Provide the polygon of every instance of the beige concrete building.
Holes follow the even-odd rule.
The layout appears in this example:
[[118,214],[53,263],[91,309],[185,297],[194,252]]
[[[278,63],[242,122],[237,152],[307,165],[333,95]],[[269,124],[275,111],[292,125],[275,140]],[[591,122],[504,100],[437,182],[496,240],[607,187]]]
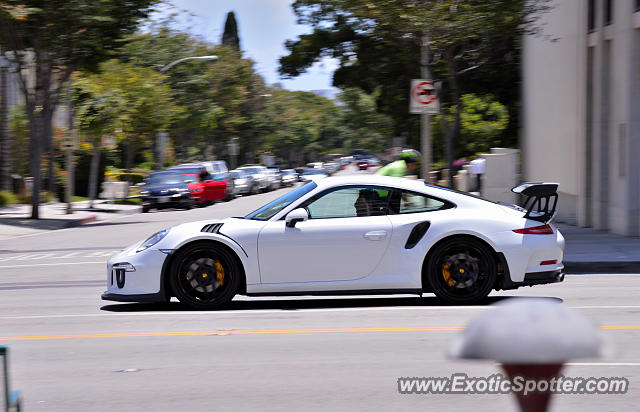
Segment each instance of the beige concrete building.
[[630,236],[640,236],[640,0],[555,0],[553,9],[542,18],[543,28],[541,35],[525,37],[523,48],[523,95],[522,168],[524,180],[556,181],[560,183],[558,220]]

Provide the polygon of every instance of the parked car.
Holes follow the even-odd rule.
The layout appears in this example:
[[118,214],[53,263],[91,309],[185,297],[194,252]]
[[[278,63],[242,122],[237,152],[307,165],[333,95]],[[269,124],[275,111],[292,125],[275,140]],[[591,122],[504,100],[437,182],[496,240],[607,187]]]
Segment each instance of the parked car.
[[328,177],[327,173],[322,169],[318,169],[310,168],[309,169],[305,169],[299,179],[303,182],[315,181],[321,179]]
[[[207,174],[203,180],[206,184],[215,186],[216,190],[210,189],[213,193],[209,195],[207,202],[211,203],[218,200],[229,200],[229,194],[227,190],[228,183],[226,179],[213,177],[207,170]],[[207,168],[202,164],[192,163],[194,164],[185,164],[174,166],[167,170],[185,175],[195,175],[200,181],[200,172],[203,167]]]
[[229,201],[236,197],[237,193],[234,184],[234,179],[230,174],[226,162],[222,160],[214,160],[212,161],[205,161],[201,163],[213,177],[213,180],[219,181],[224,179],[227,183],[225,201]]
[[294,169],[284,169],[279,173],[281,173],[282,183],[285,186],[293,186],[298,180],[298,176]]
[[322,169],[323,169],[323,162],[312,162],[307,164],[307,168]]
[[248,195],[253,194],[258,192],[258,188],[255,182],[251,173],[245,170],[235,169],[230,172],[234,181],[236,195]]
[[339,171],[341,167],[340,163],[334,162],[325,162],[323,165],[323,168],[329,176]]
[[152,209],[160,209],[177,207],[182,208],[189,209],[193,207],[194,203],[190,190],[183,176],[172,171],[163,171],[149,174],[141,187],[140,194],[142,201],[142,212],[145,213]]
[[212,204],[217,200],[225,198],[226,194],[226,184],[222,181],[216,181],[209,179],[205,179],[204,181],[200,181],[200,176],[193,174],[182,174],[184,181],[190,189],[192,198],[195,204],[199,206],[207,206]]
[[278,169],[271,168],[266,170],[269,183],[269,190],[274,190],[278,189],[282,187],[282,178]]
[[259,191],[265,191],[269,190],[269,182],[266,171],[267,169],[265,166],[252,164],[248,164],[240,167],[237,169],[246,171],[251,174],[257,187]]
[[363,159],[357,161],[356,166],[357,166],[359,170],[367,170],[370,166],[369,161],[365,159]]

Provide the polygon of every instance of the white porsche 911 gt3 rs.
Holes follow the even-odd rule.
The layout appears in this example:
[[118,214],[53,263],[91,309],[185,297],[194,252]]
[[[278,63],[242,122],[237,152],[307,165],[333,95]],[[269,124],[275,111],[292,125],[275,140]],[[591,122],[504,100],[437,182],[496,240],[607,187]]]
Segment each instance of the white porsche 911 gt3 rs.
[[163,302],[174,296],[181,302],[193,308],[210,309],[224,305],[236,295],[314,295],[416,293],[434,293],[447,302],[461,304],[476,302],[484,298],[493,290],[515,289],[520,286],[550,283],[562,281],[564,238],[550,222],[555,212],[557,183],[527,183],[513,189],[525,197],[524,208],[489,201],[463,193],[404,178],[356,175],[322,179],[297,188],[246,216],[186,223],[163,230],[111,257],[107,267],[108,289],[101,297],[106,300],[134,302]]

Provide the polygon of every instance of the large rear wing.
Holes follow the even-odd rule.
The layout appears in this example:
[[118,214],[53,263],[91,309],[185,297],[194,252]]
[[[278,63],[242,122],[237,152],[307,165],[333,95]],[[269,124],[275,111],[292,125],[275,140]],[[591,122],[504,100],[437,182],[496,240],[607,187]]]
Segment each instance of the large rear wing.
[[557,193],[558,183],[540,182],[526,182],[512,189],[512,192],[523,195],[525,199],[522,206],[526,211],[525,218],[547,223],[552,220],[555,214],[558,197]]

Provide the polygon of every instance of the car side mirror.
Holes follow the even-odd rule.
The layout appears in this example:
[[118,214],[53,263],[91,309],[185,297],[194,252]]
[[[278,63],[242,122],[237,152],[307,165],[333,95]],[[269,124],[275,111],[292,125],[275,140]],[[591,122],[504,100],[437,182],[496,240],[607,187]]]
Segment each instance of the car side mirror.
[[287,227],[293,228],[299,222],[307,221],[309,217],[307,211],[302,208],[298,208],[293,210],[287,214],[285,219]]

